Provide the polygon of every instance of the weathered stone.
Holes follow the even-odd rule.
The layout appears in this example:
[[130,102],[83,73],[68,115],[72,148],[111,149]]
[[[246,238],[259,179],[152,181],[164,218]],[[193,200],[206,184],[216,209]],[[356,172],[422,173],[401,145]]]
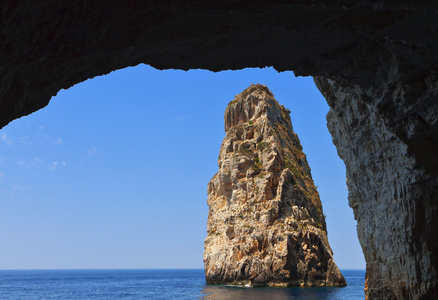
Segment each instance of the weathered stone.
[[[438,154],[424,162],[422,157],[416,154],[415,148],[420,139],[433,143],[433,137],[425,134],[416,137],[418,128],[431,128],[438,115],[437,82],[426,77],[423,83],[425,87],[430,82],[428,87],[414,90],[410,87],[402,84],[382,81],[381,89],[372,89],[364,90],[355,85],[322,78],[315,78],[315,82],[332,107],[327,116],[329,130],[340,155],[347,167],[347,183],[349,191],[349,204],[353,209],[357,225],[358,234],[367,264],[367,272],[366,295],[372,299],[435,299],[437,286],[438,202],[438,177],[432,175]],[[403,99],[408,91],[415,94],[415,98],[410,100],[410,106],[403,105]],[[394,78],[398,76],[396,68],[386,70],[386,78]],[[387,114],[387,109],[396,110],[398,114]],[[400,97],[398,103],[393,101],[393,97]],[[417,107],[413,114],[412,107]],[[396,115],[405,117],[397,119]]]
[[[81,1],[77,0],[33,1],[4,0],[0,4],[0,128],[15,119],[43,108],[58,91],[90,78],[122,68],[144,63],[160,69],[208,69],[214,71],[271,66],[280,71],[293,70],[298,75],[319,76],[318,82],[332,109],[329,121],[339,153],[346,162],[350,198],[359,226],[359,239],[366,253],[369,294],[371,298],[410,297],[414,299],[438,299],[438,243],[437,224],[431,216],[437,212],[438,200],[438,129],[437,104],[438,3],[434,1],[365,0],[267,1],[167,1]],[[392,249],[393,257],[403,257],[406,251],[417,275],[405,275],[407,264],[400,259],[385,260],[386,254],[380,256],[383,247]],[[376,165],[369,157],[372,148],[389,162]],[[390,213],[412,220],[388,225],[395,219],[385,215]],[[392,236],[402,236],[413,229],[406,239]],[[373,173],[383,180],[385,190]],[[368,196],[386,194],[377,199]],[[367,223],[377,228],[365,229]],[[365,145],[368,139],[374,146]],[[396,190],[392,201],[389,195]],[[395,151],[393,159],[389,151]]]
[[297,135],[293,132],[289,111],[278,103],[266,86],[252,85],[228,104],[225,114],[225,124],[226,136],[223,140],[218,161],[219,171],[208,184],[208,196],[209,214],[204,256],[207,283],[259,286],[345,286],[346,282],[333,260],[333,254],[327,239],[326,225],[319,196],[313,182],[308,164]]

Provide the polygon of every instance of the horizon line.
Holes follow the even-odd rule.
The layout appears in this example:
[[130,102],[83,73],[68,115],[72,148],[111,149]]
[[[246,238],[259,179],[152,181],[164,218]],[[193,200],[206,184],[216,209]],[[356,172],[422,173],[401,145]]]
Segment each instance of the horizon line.
[[[0,269],[0,271],[94,271],[92,270],[97,271],[102,270],[100,271],[109,270],[117,270],[121,271],[126,270],[204,270],[204,268],[42,268],[30,269],[22,268],[18,268],[16,269]],[[345,268],[339,270],[342,272],[343,271],[366,271],[366,269],[343,269]]]

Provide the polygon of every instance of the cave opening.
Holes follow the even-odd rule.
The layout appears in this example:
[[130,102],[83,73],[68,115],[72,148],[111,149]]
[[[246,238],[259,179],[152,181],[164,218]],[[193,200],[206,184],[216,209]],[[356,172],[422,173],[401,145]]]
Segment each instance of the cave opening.
[[2,239],[0,269],[80,268],[203,268],[202,257],[207,215],[206,194],[207,183],[217,171],[217,155],[224,135],[223,116],[227,103],[252,83],[266,84],[278,101],[290,110],[294,130],[300,138],[322,201],[327,220],[329,240],[340,269],[365,269],[365,263],[358,241],[352,211],[348,206],[344,164],[338,157],[326,125],[327,104],[310,77],[294,77],[292,72],[279,73],[271,68],[213,72],[201,70],[182,71],[174,70],[160,71],[145,65],[139,65],[88,80],[58,94],[46,108],[6,126],[0,134],[1,141],[0,176],[3,198],[0,204],[0,234]]

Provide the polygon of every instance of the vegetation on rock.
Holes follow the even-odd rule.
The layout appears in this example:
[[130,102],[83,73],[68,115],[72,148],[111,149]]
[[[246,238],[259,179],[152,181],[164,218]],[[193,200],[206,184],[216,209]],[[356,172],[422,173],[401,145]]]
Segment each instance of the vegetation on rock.
[[207,282],[218,284],[236,284],[258,286],[341,286],[346,284],[342,275],[334,262],[331,250],[327,240],[326,224],[319,195],[314,185],[308,164],[297,135],[293,132],[290,116],[290,111],[278,103],[266,86],[258,84],[249,87],[228,104],[224,117],[226,134],[221,147],[219,158],[219,172],[213,177],[208,186],[208,203],[209,207],[208,234],[205,243],[204,261]]

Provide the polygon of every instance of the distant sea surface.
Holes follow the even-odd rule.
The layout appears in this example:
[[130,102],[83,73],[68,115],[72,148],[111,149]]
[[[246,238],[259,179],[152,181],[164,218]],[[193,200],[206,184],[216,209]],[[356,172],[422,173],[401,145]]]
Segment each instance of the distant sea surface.
[[341,270],[349,286],[342,288],[247,288],[207,285],[205,282],[204,271],[199,269],[189,270],[169,270],[164,270],[0,270],[0,299],[206,299],[211,300],[234,299],[270,300],[283,299],[364,299],[364,286],[365,270]]

